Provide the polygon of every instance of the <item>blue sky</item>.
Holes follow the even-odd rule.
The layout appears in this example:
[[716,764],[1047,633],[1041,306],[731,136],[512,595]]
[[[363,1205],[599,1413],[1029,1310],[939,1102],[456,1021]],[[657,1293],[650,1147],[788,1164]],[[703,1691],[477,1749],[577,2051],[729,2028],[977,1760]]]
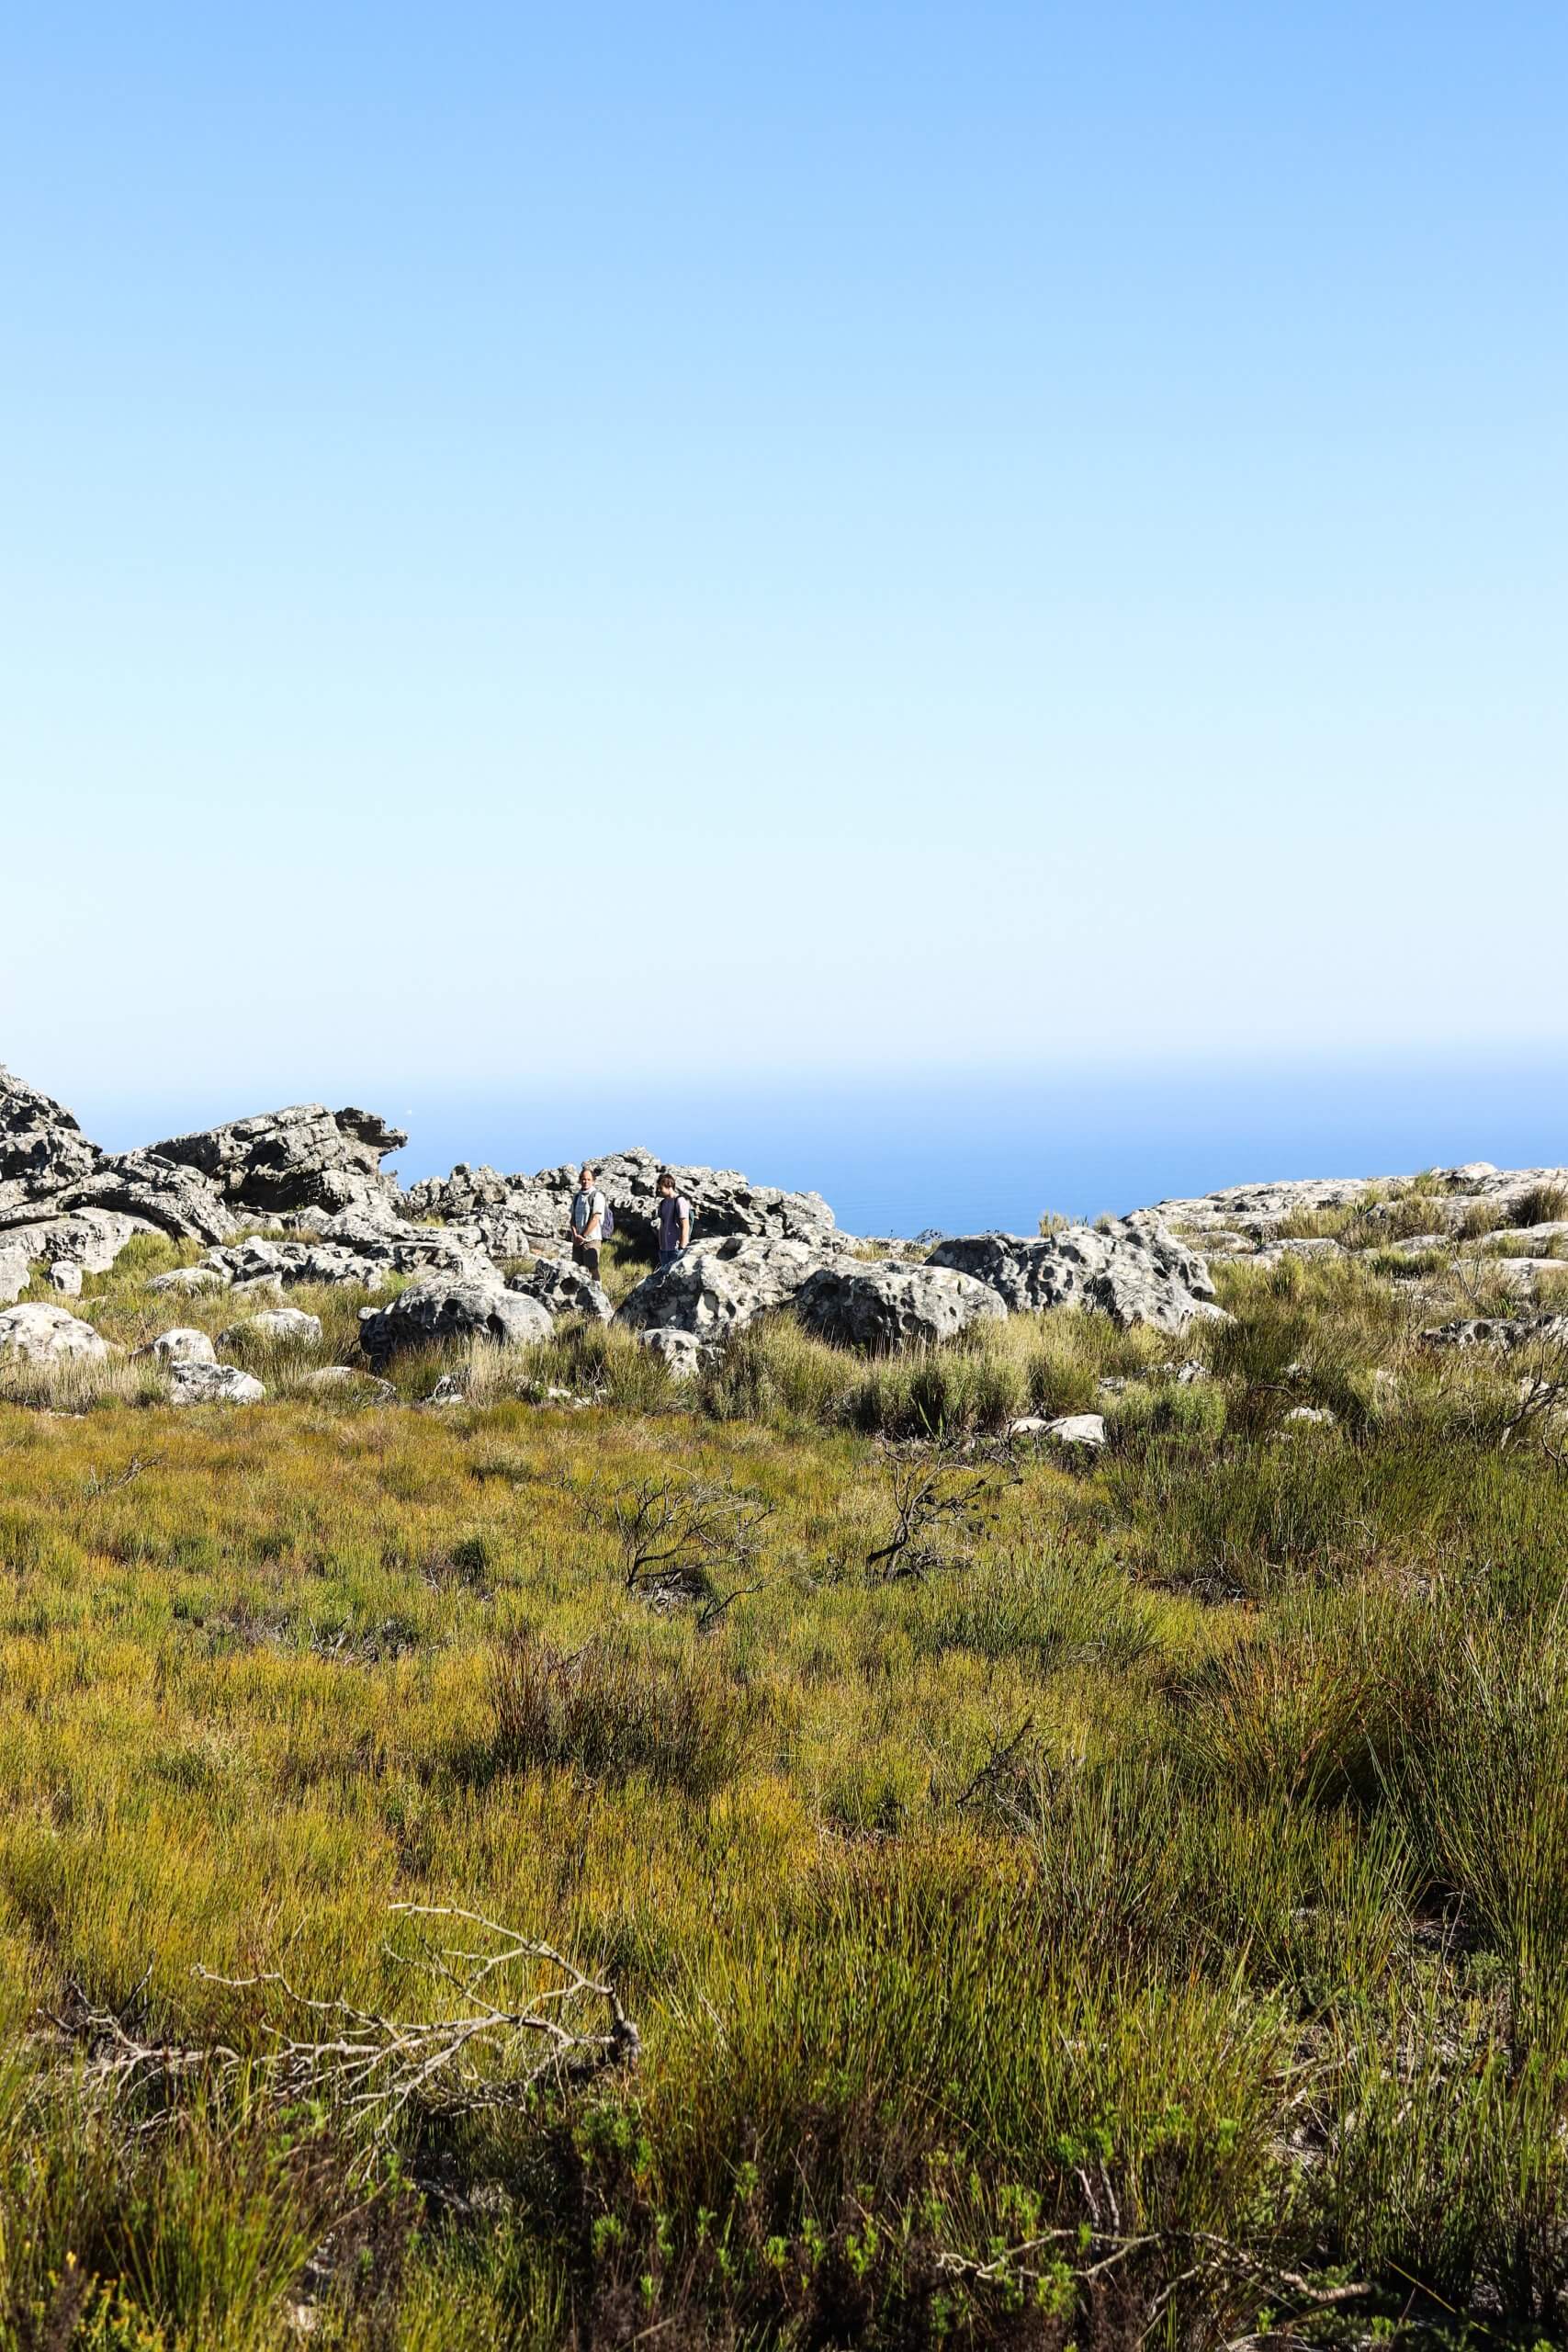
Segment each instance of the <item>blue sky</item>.
[[785,6],[413,8],[78,6],[12,15],[0,60],[1,796],[0,1057],[79,1105],[250,1109],[284,1097],[570,1101],[586,1069],[593,1096],[964,1079],[1026,1090],[1083,1069],[1332,1069],[1338,1056],[1477,1070],[1503,1042],[1537,1073],[1568,1046],[1563,700],[1568,352],[1562,138],[1568,18],[1558,6]]

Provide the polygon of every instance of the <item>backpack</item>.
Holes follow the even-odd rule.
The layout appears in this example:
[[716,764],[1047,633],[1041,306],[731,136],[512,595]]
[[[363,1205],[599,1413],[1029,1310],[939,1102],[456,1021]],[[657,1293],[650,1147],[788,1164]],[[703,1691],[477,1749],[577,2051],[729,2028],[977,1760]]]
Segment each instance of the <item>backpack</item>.
[[601,1220],[601,1238],[604,1240],[610,1239],[615,1233],[615,1217],[613,1208],[606,1199]]

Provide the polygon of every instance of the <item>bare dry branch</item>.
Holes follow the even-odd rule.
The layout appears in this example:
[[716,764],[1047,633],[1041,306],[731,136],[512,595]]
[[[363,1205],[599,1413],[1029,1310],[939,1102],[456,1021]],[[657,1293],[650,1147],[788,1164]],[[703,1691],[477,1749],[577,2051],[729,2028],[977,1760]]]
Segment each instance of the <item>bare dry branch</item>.
[[918,1580],[931,1574],[968,1565],[970,1541],[983,1531],[984,1520],[977,1505],[997,1481],[993,1466],[976,1469],[964,1463],[957,1442],[944,1440],[932,1450],[892,1455],[887,1468],[895,1521],[888,1540],[866,1555],[864,1567],[876,1581]]
[[711,1597],[711,1577],[716,1568],[728,1565],[744,1574],[753,1566],[761,1549],[761,1529],[773,1514],[773,1505],[720,1481],[648,1477],[611,1498],[608,1514],[621,1550],[626,1589],[685,1589],[694,1597]]
[[[269,2046],[252,2071],[286,2099],[308,2093],[330,2097],[343,2120],[372,2144],[389,2138],[406,2113],[455,2115],[522,2103],[546,2080],[578,2082],[612,2066],[636,2064],[641,2038],[612,1984],[592,1975],[548,1943],[522,1935],[483,1915],[457,1906],[396,1904],[390,1909],[411,1921],[432,1924],[425,1949],[389,1952],[400,1971],[437,1980],[456,1996],[436,2017],[388,2015],[342,1997],[307,1996],[279,1971],[231,1977],[199,1965],[194,1973],[207,1983],[265,1996],[269,2008],[281,2004],[282,2018],[264,2016],[261,2030]],[[43,2013],[50,2032],[83,2052],[87,2083],[114,2098],[155,2079],[230,2075],[243,2063],[240,2050],[225,2042],[174,2042],[149,2037],[141,2023],[147,1977],[118,2011],[96,2004],[73,1983],[59,2011]],[[433,1939],[438,1921],[475,1933],[450,1943]]]

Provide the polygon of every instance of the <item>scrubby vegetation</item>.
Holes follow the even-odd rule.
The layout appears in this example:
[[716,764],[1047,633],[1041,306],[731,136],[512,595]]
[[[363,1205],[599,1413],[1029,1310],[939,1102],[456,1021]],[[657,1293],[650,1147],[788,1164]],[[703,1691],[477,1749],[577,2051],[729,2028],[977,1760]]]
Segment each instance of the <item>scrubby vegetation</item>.
[[[1520,1414],[1563,1370],[1547,1350],[1426,1350],[1421,1325],[1468,1311],[1476,1277],[1449,1250],[1383,1272],[1375,1255],[1222,1270],[1230,1321],[1171,1340],[1069,1313],[987,1326],[944,1351],[866,1363],[778,1323],[751,1329],[685,1391],[617,1331],[566,1329],[543,1349],[468,1361],[466,1402],[427,1407],[436,1359],[396,1365],[397,1400],[304,1388],[308,1363],[351,1358],[359,1293],[290,1293],[327,1326],[322,1352],[267,1355],[265,1408],[172,1411],[137,1364],[8,1375],[0,1442],[0,2345],[118,2352],[514,2346],[1552,2344],[1568,2325],[1568,1478],[1556,1403]],[[176,1320],[225,1329],[232,1297],[150,1302],[144,1277],[168,1252],[88,1282],[85,1311],[128,1346]],[[1107,1417],[1098,1456],[1007,1441],[1012,1419],[1092,1409]]]

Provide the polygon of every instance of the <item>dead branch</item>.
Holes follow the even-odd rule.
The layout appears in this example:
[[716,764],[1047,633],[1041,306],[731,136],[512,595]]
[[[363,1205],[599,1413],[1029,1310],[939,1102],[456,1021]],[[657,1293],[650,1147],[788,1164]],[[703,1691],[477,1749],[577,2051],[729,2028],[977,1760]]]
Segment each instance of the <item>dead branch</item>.
[[1034,1714],[1030,1713],[1009,1737],[993,1739],[987,1758],[955,1801],[955,1810],[964,1811],[981,1798],[1005,1796],[1008,1783],[1017,1781],[1021,1754],[1034,1728]]
[[773,1505],[720,1481],[649,1477],[612,1497],[608,1513],[621,1550],[626,1589],[685,1586],[697,1594],[709,1594],[712,1571],[726,1564],[744,1574],[761,1555],[762,1527],[773,1515]]
[[765,1588],[761,1581],[754,1584],[738,1587],[723,1596],[715,1594],[703,1604],[696,1621],[698,1633],[710,1631],[738,1600],[757,1595]]
[[[433,2018],[400,2018],[361,2007],[340,1996],[319,1998],[304,1996],[279,1972],[235,1979],[198,1967],[197,1975],[232,1989],[275,1992],[300,2030],[268,2020],[263,2029],[275,2046],[269,2065],[287,2094],[328,2093],[344,2117],[374,2141],[388,2138],[409,2109],[451,2116],[522,2103],[545,2080],[581,2080],[611,2065],[636,2064],[641,2038],[611,1984],[592,1977],[553,1947],[462,1907],[399,1903],[390,1909],[411,1919],[453,1922],[494,1940],[490,1950],[440,1944],[424,1952],[389,1951],[398,1967],[433,1978],[457,1996],[446,2014]],[[557,1981],[521,1997],[496,1998],[485,1988],[518,1971],[525,1981],[543,1966],[557,1973]],[[302,2030],[305,2020],[321,2020],[316,2030]]]
[[90,1473],[84,1484],[84,1499],[90,1501],[122,1489],[149,1469],[156,1465],[163,1456],[155,1453],[145,1457],[133,1453],[123,1471],[114,1476],[100,1476],[96,1471]]
[[895,1520],[889,1539],[865,1555],[864,1566],[876,1581],[919,1580],[931,1574],[968,1565],[970,1541],[983,1532],[985,1521],[977,1505],[996,1482],[994,1468],[961,1467],[957,1444],[948,1440],[930,1453],[894,1454],[887,1469]]
[[[388,1950],[399,1971],[433,1980],[451,1996],[434,2017],[391,2015],[335,1996],[308,1996],[278,1971],[234,1978],[198,1965],[196,1976],[235,1992],[255,1992],[284,2014],[261,2019],[267,2049],[250,2064],[253,2077],[284,2101],[310,2095],[330,2098],[344,2125],[370,2147],[386,2141],[407,2116],[453,2116],[523,2103],[545,2082],[578,2083],[611,2067],[636,2064],[641,2038],[612,1984],[589,1974],[554,1947],[463,1907],[399,1903],[390,1909],[410,1920],[434,1924],[421,1951]],[[59,2010],[42,2013],[51,2036],[81,2052],[88,2086],[116,2100],[150,2083],[196,2075],[228,2077],[245,2062],[227,2041],[186,2042],[152,2039],[141,2025],[146,1977],[118,2010],[96,2004],[73,1982]],[[463,1940],[441,1941],[433,1927],[448,1922]]]
[[[1333,2309],[1368,2297],[1374,2290],[1365,2281],[1318,2283],[1294,2270],[1277,2266],[1213,2233],[1175,2229],[1127,2234],[1094,2223],[1077,2228],[1062,2227],[1042,2232],[982,2261],[950,2250],[937,2254],[937,2268],[976,2283],[1041,2283],[1059,2275],[1062,2251],[1070,2245],[1083,2259],[1066,2266],[1076,2283],[1089,2284],[1137,2255],[1155,2248],[1206,2256],[1216,2271],[1231,2269],[1311,2311]],[[1152,2314],[1156,2320],[1180,2287],[1203,2275],[1204,2262],[1195,2261],[1168,2280],[1156,2299]],[[1036,2258],[1051,2253],[1051,2267],[1042,2267]]]
[[44,2037],[80,2053],[85,2088],[118,2098],[155,2081],[168,2082],[198,2074],[227,2073],[241,2064],[240,2053],[226,2044],[172,2041],[150,2037],[145,2030],[145,1994],[152,1972],[150,1967],[125,2003],[116,2009],[95,2001],[74,1977],[67,1980],[60,2007],[39,2011]]
[[1539,1431],[1549,1458],[1560,1468],[1563,1460],[1561,1449],[1554,1449],[1546,1437],[1547,1429],[1561,1417],[1568,1414],[1568,1340],[1551,1342],[1540,1349],[1536,1360],[1521,1376],[1518,1406],[1504,1425],[1498,1445],[1506,1449],[1520,1435]]

